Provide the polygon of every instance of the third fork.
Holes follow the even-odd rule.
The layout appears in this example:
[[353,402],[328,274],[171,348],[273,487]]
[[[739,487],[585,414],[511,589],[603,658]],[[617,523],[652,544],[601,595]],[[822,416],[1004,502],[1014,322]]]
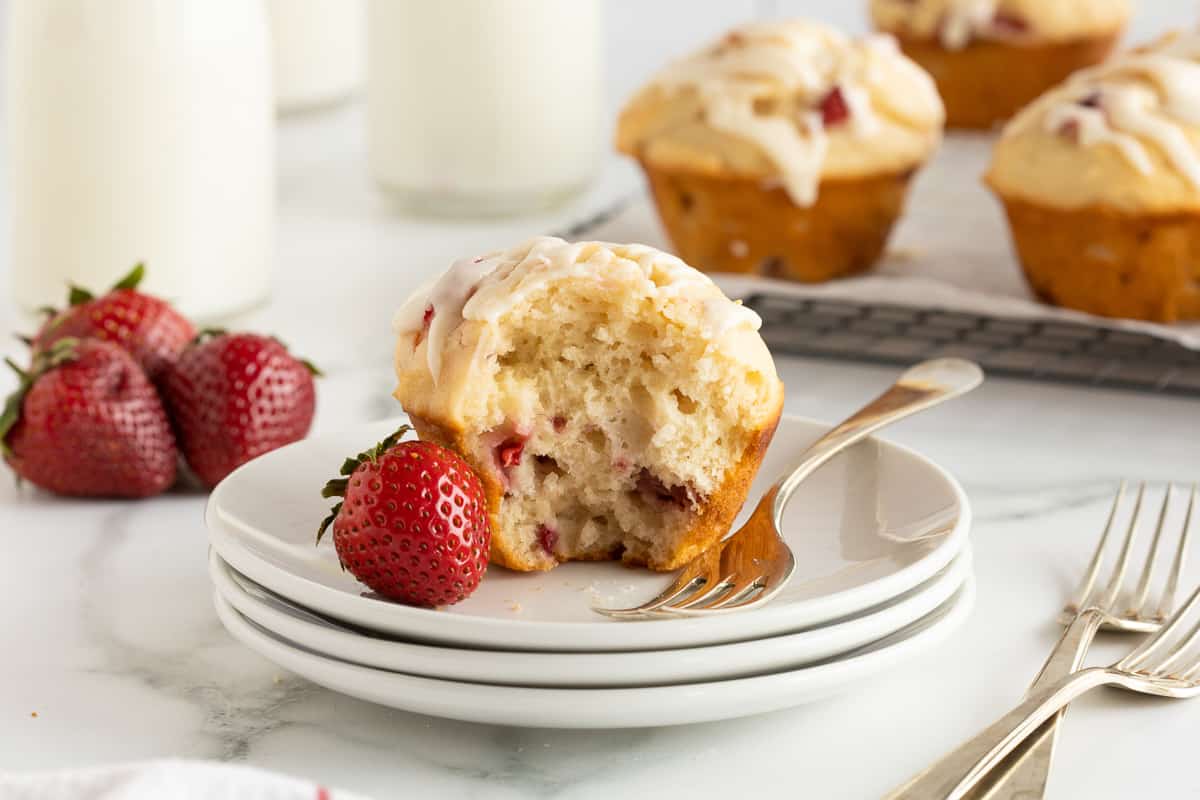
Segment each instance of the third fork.
[[[1190,527],[1197,500],[1197,485],[1192,486],[1183,521],[1176,534],[1167,532],[1166,525],[1174,494],[1174,486],[1169,484],[1157,513],[1151,543],[1139,570],[1133,562],[1132,553],[1139,529],[1143,527],[1147,485],[1140,483],[1127,527],[1114,538],[1119,510],[1125,502],[1127,483],[1121,482],[1102,533],[1080,583],[1059,616],[1067,629],[1028,692],[1032,695],[1078,669],[1095,634],[1102,628],[1124,632],[1156,632],[1173,609],[1188,545]],[[1029,738],[1015,754],[985,777],[969,796],[976,800],[1030,800],[1044,796],[1056,739],[1061,712]],[[1161,591],[1154,591],[1158,557],[1171,538],[1177,540],[1165,582],[1160,578]],[[1117,551],[1111,571],[1102,579],[1105,563],[1115,546]],[[1136,574],[1136,584],[1129,581]]]

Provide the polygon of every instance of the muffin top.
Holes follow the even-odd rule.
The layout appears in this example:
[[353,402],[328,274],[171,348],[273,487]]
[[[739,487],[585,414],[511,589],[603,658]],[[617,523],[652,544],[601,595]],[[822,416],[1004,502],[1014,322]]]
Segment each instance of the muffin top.
[[1101,65],[1081,71],[1034,102],[1009,123],[997,145],[986,180],[1000,195],[1060,208],[1103,207],[1136,212],[1165,213],[1200,210],[1200,31],[1172,35],[1150,46],[1118,56]]
[[947,49],[962,49],[976,39],[1008,41],[1015,43],[1067,41],[1075,39],[1115,34],[1124,28],[1130,16],[1129,0],[871,0],[870,10],[875,27],[901,36],[938,41]]
[[[754,311],[728,298],[708,277],[676,257],[648,246],[589,242],[570,243],[554,237],[537,237],[513,248],[455,262],[447,271],[414,294],[397,313],[393,325],[398,338],[395,359],[402,393],[430,404],[456,405],[466,389],[496,370],[496,356],[506,350],[511,319],[519,318],[528,305],[546,302],[546,295],[564,282],[582,282],[604,301],[631,306],[647,301],[683,334],[704,338],[712,355],[737,362],[775,382],[775,365],[758,331],[762,321]],[[597,341],[602,342],[603,331],[596,330]]]
[[821,179],[846,179],[911,170],[925,160],[939,143],[945,112],[931,77],[901,54],[891,37],[878,35],[855,41],[822,24],[793,21],[749,25],[736,29],[709,47],[669,65],[632,99],[619,117],[616,147],[651,167],[720,176],[759,178],[779,182],[798,206],[814,204]]

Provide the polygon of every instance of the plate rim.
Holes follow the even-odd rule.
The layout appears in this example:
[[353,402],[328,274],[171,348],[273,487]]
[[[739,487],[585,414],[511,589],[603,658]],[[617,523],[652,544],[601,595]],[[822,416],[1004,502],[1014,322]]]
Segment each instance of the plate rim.
[[[419,636],[431,642],[481,645],[503,649],[595,651],[599,649],[618,651],[645,649],[666,649],[758,638],[762,633],[723,638],[710,632],[724,620],[747,618],[742,615],[675,618],[632,623],[616,622],[599,617],[594,621],[541,621],[440,613],[434,625],[430,610],[367,599],[323,584],[279,566],[239,541],[238,536],[276,538],[239,520],[220,506],[224,488],[260,460],[285,458],[288,451],[325,436],[338,436],[357,429],[393,427],[407,421],[406,415],[372,422],[308,438],[273,451],[238,468],[215,488],[206,503],[204,516],[211,546],[231,565],[258,583],[298,603],[352,624],[403,636]],[[896,596],[928,579],[947,565],[964,546],[974,517],[968,497],[956,478],[935,461],[912,448],[881,437],[869,438],[921,462],[950,487],[960,511],[953,528],[926,556],[886,576],[863,585],[807,600],[801,604],[768,605],[754,611],[759,631],[776,623],[776,632],[817,626],[830,619],[828,608],[849,603],[855,606],[835,616],[845,616]],[[675,641],[702,636],[693,644],[657,645],[640,643],[652,637],[629,631],[650,626]],[[804,416],[784,414],[782,420],[828,431],[830,424]],[[606,629],[616,630],[625,629],[624,641],[607,643],[586,640]],[[379,614],[355,614],[355,609],[377,609]],[[850,600],[865,593],[873,600]],[[805,614],[795,614],[797,605],[807,610]],[[534,640],[561,640],[541,645]],[[516,636],[520,642],[501,642]]]
[[[406,654],[413,660],[456,664],[459,656],[477,654],[493,662],[490,669],[502,675],[515,668],[518,659],[542,658],[548,674],[576,674],[589,661],[591,671],[609,671],[627,677],[632,669],[636,676],[616,683],[583,682],[537,683],[530,679],[494,680],[483,677],[467,677],[466,671],[448,680],[497,686],[544,688],[622,688],[677,685],[735,679],[753,674],[757,668],[745,658],[746,648],[768,649],[770,654],[755,656],[758,671],[802,668],[869,645],[924,618],[950,599],[973,575],[973,553],[969,544],[939,573],[907,592],[905,598],[870,608],[866,613],[846,618],[825,626],[737,643],[725,643],[663,651],[545,652],[513,651],[485,651],[393,639],[372,639],[355,632],[326,628],[276,608],[244,589],[236,578],[236,569],[211,550],[208,571],[217,593],[239,613],[277,637],[302,648],[362,667],[423,677],[443,678],[417,663],[401,666],[399,656]],[[836,630],[872,624],[876,627],[851,642],[825,645],[831,649],[816,654],[789,656],[780,649],[795,648],[800,637],[838,636]],[[684,661],[700,660],[724,666],[703,676],[695,666],[677,665],[671,668],[672,676],[661,674],[645,679],[655,666],[667,660]],[[360,637],[380,649],[380,654],[368,656],[350,649]],[[396,652],[394,665],[383,664],[385,648]],[[729,656],[736,658],[735,672],[729,672]],[[311,635],[296,636],[299,629],[311,630]],[[283,630],[275,620],[282,618],[289,629]],[[788,657],[795,659],[789,664],[778,663]],[[878,627],[885,617],[887,628]],[[524,675],[530,667],[519,667]]]
[[[802,705],[838,693],[856,680],[868,678],[943,643],[965,623],[974,609],[978,582],[972,574],[945,604],[932,612],[943,616],[900,641],[843,659],[756,676],[703,683],[634,688],[550,688],[502,686],[445,680],[363,667],[299,647],[293,647],[250,622],[214,590],[213,601],[220,623],[234,639],[278,666],[328,690],[398,710],[440,718],[511,727],[559,729],[597,729],[659,727],[734,719]],[[333,669],[348,677],[331,683],[311,676],[315,670]],[[387,682],[388,691],[366,691],[365,675]],[[497,696],[486,712],[478,700],[480,694]],[[722,698],[727,705],[712,709],[713,698]],[[654,709],[666,698],[671,710]],[[565,709],[569,711],[537,712],[532,706],[544,709]],[[583,709],[584,699],[601,701]],[[575,718],[552,715],[574,713]],[[736,698],[722,697],[732,691]]]

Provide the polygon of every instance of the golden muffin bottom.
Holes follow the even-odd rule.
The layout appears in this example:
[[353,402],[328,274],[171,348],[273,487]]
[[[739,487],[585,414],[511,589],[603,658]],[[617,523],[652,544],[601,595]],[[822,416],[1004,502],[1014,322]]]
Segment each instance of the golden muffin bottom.
[[1055,209],[1020,199],[1003,198],[1016,250],[1031,289],[1045,302],[1102,316],[1164,322],[1200,319],[1200,213],[1136,214],[1109,208]]
[[642,162],[662,222],[678,256],[705,272],[748,273],[809,283],[821,282],[865,272],[875,265],[884,251],[893,226],[902,213],[913,170],[864,178],[822,181],[816,203],[810,207],[797,206],[782,187],[764,179],[705,175],[661,168]]
[[948,128],[986,130],[1009,118],[1050,88],[1066,79],[1073,71],[1102,62],[1110,53],[1120,39],[1120,31],[1064,42],[1024,45],[978,40],[959,50],[948,50],[936,40],[897,36],[903,52],[931,74],[946,107]]

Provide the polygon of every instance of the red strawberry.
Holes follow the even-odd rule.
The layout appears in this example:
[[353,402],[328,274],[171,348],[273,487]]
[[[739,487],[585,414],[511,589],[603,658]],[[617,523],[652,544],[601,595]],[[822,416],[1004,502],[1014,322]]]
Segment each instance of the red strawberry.
[[397,442],[409,429],[405,426],[370,450],[346,461],[341,468],[342,478],[329,481],[322,493],[324,497],[343,497],[318,529],[317,542],[332,523],[334,543],[341,565],[377,594],[406,604],[431,607],[456,603],[473,593],[486,571],[491,537],[482,485],[474,472],[460,456],[434,443],[417,441]]
[[311,426],[315,410],[314,366],[291,355],[277,339],[254,334],[213,331],[202,334],[166,372],[162,383],[164,400],[176,430],[179,445],[191,469],[203,483],[211,488],[246,461],[305,437]]
[[37,354],[28,373],[9,362],[21,377],[21,387],[10,397],[0,420],[0,450],[17,475],[42,488],[64,495],[89,496],[143,497],[158,494],[170,487],[176,478],[177,453],[170,425],[155,389],[131,355],[115,343],[92,340],[61,339],[49,350]]
[[115,342],[129,351],[153,380],[157,380],[165,368],[174,361],[197,333],[191,323],[164,301],[136,290],[144,275],[144,266],[139,264],[107,293],[97,298],[85,290],[72,286],[69,297],[70,307],[60,312],[48,309],[52,316],[39,332],[32,344],[35,352],[46,351],[63,338],[100,339]]
[[824,96],[819,105],[824,125],[826,128],[838,126],[848,120],[850,116],[850,108],[840,87],[835,87]]

